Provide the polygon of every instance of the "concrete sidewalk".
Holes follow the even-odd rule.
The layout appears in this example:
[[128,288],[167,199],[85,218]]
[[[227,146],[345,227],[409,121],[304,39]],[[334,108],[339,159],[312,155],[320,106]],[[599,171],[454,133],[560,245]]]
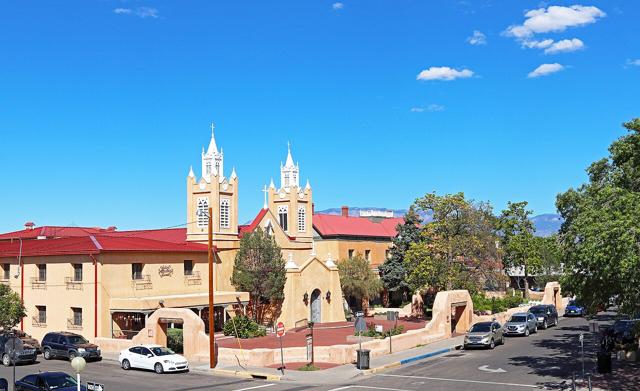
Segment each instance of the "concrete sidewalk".
[[285,370],[283,375],[281,371],[273,368],[240,367],[239,365],[228,365],[220,364],[214,369],[209,369],[208,364],[195,363],[191,364],[191,370],[212,375],[233,376],[249,378],[258,378],[270,380],[279,380],[290,381],[308,384],[336,384],[345,382],[355,377],[371,374],[402,365],[445,354],[460,347],[464,337],[460,336],[450,338],[419,347],[371,359],[370,370],[358,370],[354,364],[347,364],[323,370],[313,371]]

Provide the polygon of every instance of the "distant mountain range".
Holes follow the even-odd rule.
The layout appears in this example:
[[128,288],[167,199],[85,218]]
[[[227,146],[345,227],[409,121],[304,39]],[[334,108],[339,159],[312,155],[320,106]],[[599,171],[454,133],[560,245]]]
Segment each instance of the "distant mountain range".
[[[560,215],[556,214],[541,214],[532,217],[531,220],[533,222],[536,229],[536,235],[546,237],[558,232],[562,223],[562,219]],[[360,211],[371,211],[392,212],[394,217],[403,217],[406,213],[408,209],[393,209],[369,207],[349,207],[349,216],[360,216]],[[339,215],[341,214],[341,208],[331,208],[319,211],[316,211],[316,213]],[[431,221],[431,216],[423,212],[419,212],[423,220],[428,222]]]

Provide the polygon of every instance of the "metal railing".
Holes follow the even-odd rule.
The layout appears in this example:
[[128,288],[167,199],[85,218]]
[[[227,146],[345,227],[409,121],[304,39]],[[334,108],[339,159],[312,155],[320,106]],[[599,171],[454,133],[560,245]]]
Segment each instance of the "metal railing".
[[46,280],[41,280],[37,277],[31,277],[30,281],[31,283],[32,289],[46,289]]
[[81,280],[77,280],[76,281],[74,277],[65,277],[65,282],[67,291],[68,290],[83,290],[83,284]]
[[67,328],[73,330],[82,330],[83,326],[82,327],[82,323],[78,324],[75,323],[75,319],[71,318],[67,318]]
[[186,285],[201,285],[202,281],[201,275],[200,271],[194,271],[190,274],[185,275],[185,281]]
[[39,316],[38,317],[37,315],[32,317],[32,323],[33,327],[47,327],[46,320],[45,322],[41,322]]
[[140,290],[151,289],[153,288],[153,285],[151,281],[150,275],[146,274],[148,275],[141,275],[141,278],[133,278],[132,280],[132,284],[136,290]]

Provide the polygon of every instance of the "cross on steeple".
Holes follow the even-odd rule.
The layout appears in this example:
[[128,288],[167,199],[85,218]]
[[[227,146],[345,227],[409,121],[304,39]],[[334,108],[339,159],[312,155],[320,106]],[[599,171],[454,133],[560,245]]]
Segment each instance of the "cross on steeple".
[[213,135],[215,127],[214,123],[212,122],[210,125],[211,130],[212,134]]
[[267,209],[268,208],[267,201],[267,196],[268,190],[266,185],[265,184],[262,190],[262,191],[264,194],[264,200],[263,209]]

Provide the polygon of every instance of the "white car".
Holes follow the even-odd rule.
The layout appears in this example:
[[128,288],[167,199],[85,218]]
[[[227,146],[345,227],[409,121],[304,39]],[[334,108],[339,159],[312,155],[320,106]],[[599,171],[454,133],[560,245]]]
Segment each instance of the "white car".
[[159,374],[166,372],[189,371],[189,364],[185,357],[177,354],[170,349],[159,345],[148,344],[144,345],[138,345],[121,351],[119,355],[119,361],[123,370],[128,370],[132,368],[136,368],[152,370]]

